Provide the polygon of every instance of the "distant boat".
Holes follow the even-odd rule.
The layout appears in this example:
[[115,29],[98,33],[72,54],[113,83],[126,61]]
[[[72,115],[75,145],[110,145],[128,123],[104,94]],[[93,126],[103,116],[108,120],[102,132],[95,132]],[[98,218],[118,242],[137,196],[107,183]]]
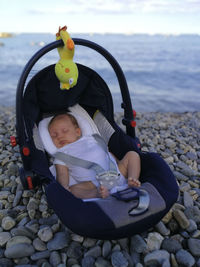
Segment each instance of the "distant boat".
[[46,44],[44,43],[46,42],[42,41],[37,44],[40,46],[44,46]]
[[32,46],[44,46],[45,44],[45,42],[43,41],[37,42],[31,41],[30,44]]
[[6,38],[14,36],[12,35],[14,34],[4,32],[0,32],[0,38]]

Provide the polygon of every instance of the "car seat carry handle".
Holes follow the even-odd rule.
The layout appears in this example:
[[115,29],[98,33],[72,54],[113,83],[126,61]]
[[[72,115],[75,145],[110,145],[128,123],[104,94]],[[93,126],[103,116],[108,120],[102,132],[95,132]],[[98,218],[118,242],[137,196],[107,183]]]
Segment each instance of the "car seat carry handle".
[[148,208],[150,203],[150,199],[149,195],[147,191],[143,189],[139,189],[140,193],[139,194],[139,203],[137,207],[132,209],[132,210],[129,211],[129,215],[132,216],[139,215],[145,212]]
[[143,189],[139,189],[134,187],[130,187],[126,189],[112,194],[111,196],[115,197],[117,200],[122,201],[128,202],[134,200],[138,200],[139,202],[137,207],[135,209],[135,207],[129,210],[129,212],[128,212],[130,216],[138,215],[144,212],[148,209],[150,201],[149,195],[147,191]]
[[[32,68],[39,59],[44,55],[54,49],[64,45],[62,40],[57,40],[45,46],[35,53],[32,57],[27,63],[24,69],[18,82],[16,96],[16,126],[17,136],[19,139],[19,144],[25,144],[27,136],[26,135],[26,127],[23,114],[23,98],[25,86],[25,83],[30,72]],[[116,60],[106,49],[99,45],[95,43],[85,39],[73,38],[73,40],[76,45],[80,45],[88,47],[96,51],[102,55],[111,65],[116,75],[118,80],[123,101],[124,115],[125,119],[132,120],[133,118],[132,109],[132,105],[129,92],[127,83],[123,72],[119,64]],[[135,129],[130,125],[126,125],[126,133],[132,137],[135,137]]]

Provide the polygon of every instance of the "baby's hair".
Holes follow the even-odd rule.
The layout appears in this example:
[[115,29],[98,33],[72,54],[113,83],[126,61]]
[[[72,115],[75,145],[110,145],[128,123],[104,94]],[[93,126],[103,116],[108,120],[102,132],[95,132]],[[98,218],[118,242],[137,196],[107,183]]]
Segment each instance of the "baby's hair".
[[80,128],[78,123],[75,117],[72,115],[68,113],[61,113],[63,114],[58,114],[53,117],[50,121],[48,125],[48,129],[52,123],[58,119],[60,119],[65,116],[66,116],[70,119],[72,123],[76,128]]

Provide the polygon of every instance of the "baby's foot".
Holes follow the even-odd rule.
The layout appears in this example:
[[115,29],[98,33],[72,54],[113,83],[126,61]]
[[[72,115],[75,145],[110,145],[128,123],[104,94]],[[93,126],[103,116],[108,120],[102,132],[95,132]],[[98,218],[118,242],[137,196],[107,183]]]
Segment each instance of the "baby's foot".
[[107,198],[109,195],[109,190],[105,187],[101,185],[99,189],[99,191],[101,198]]
[[140,187],[141,185],[140,181],[137,179],[130,177],[128,179],[128,185],[131,187]]

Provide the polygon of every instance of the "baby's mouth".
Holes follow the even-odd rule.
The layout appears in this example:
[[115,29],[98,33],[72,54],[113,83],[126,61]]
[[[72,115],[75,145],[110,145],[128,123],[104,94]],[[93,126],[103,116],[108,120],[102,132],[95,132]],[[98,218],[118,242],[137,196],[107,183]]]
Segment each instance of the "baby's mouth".
[[65,144],[68,142],[66,140],[62,140],[59,142],[60,146],[66,145]]

